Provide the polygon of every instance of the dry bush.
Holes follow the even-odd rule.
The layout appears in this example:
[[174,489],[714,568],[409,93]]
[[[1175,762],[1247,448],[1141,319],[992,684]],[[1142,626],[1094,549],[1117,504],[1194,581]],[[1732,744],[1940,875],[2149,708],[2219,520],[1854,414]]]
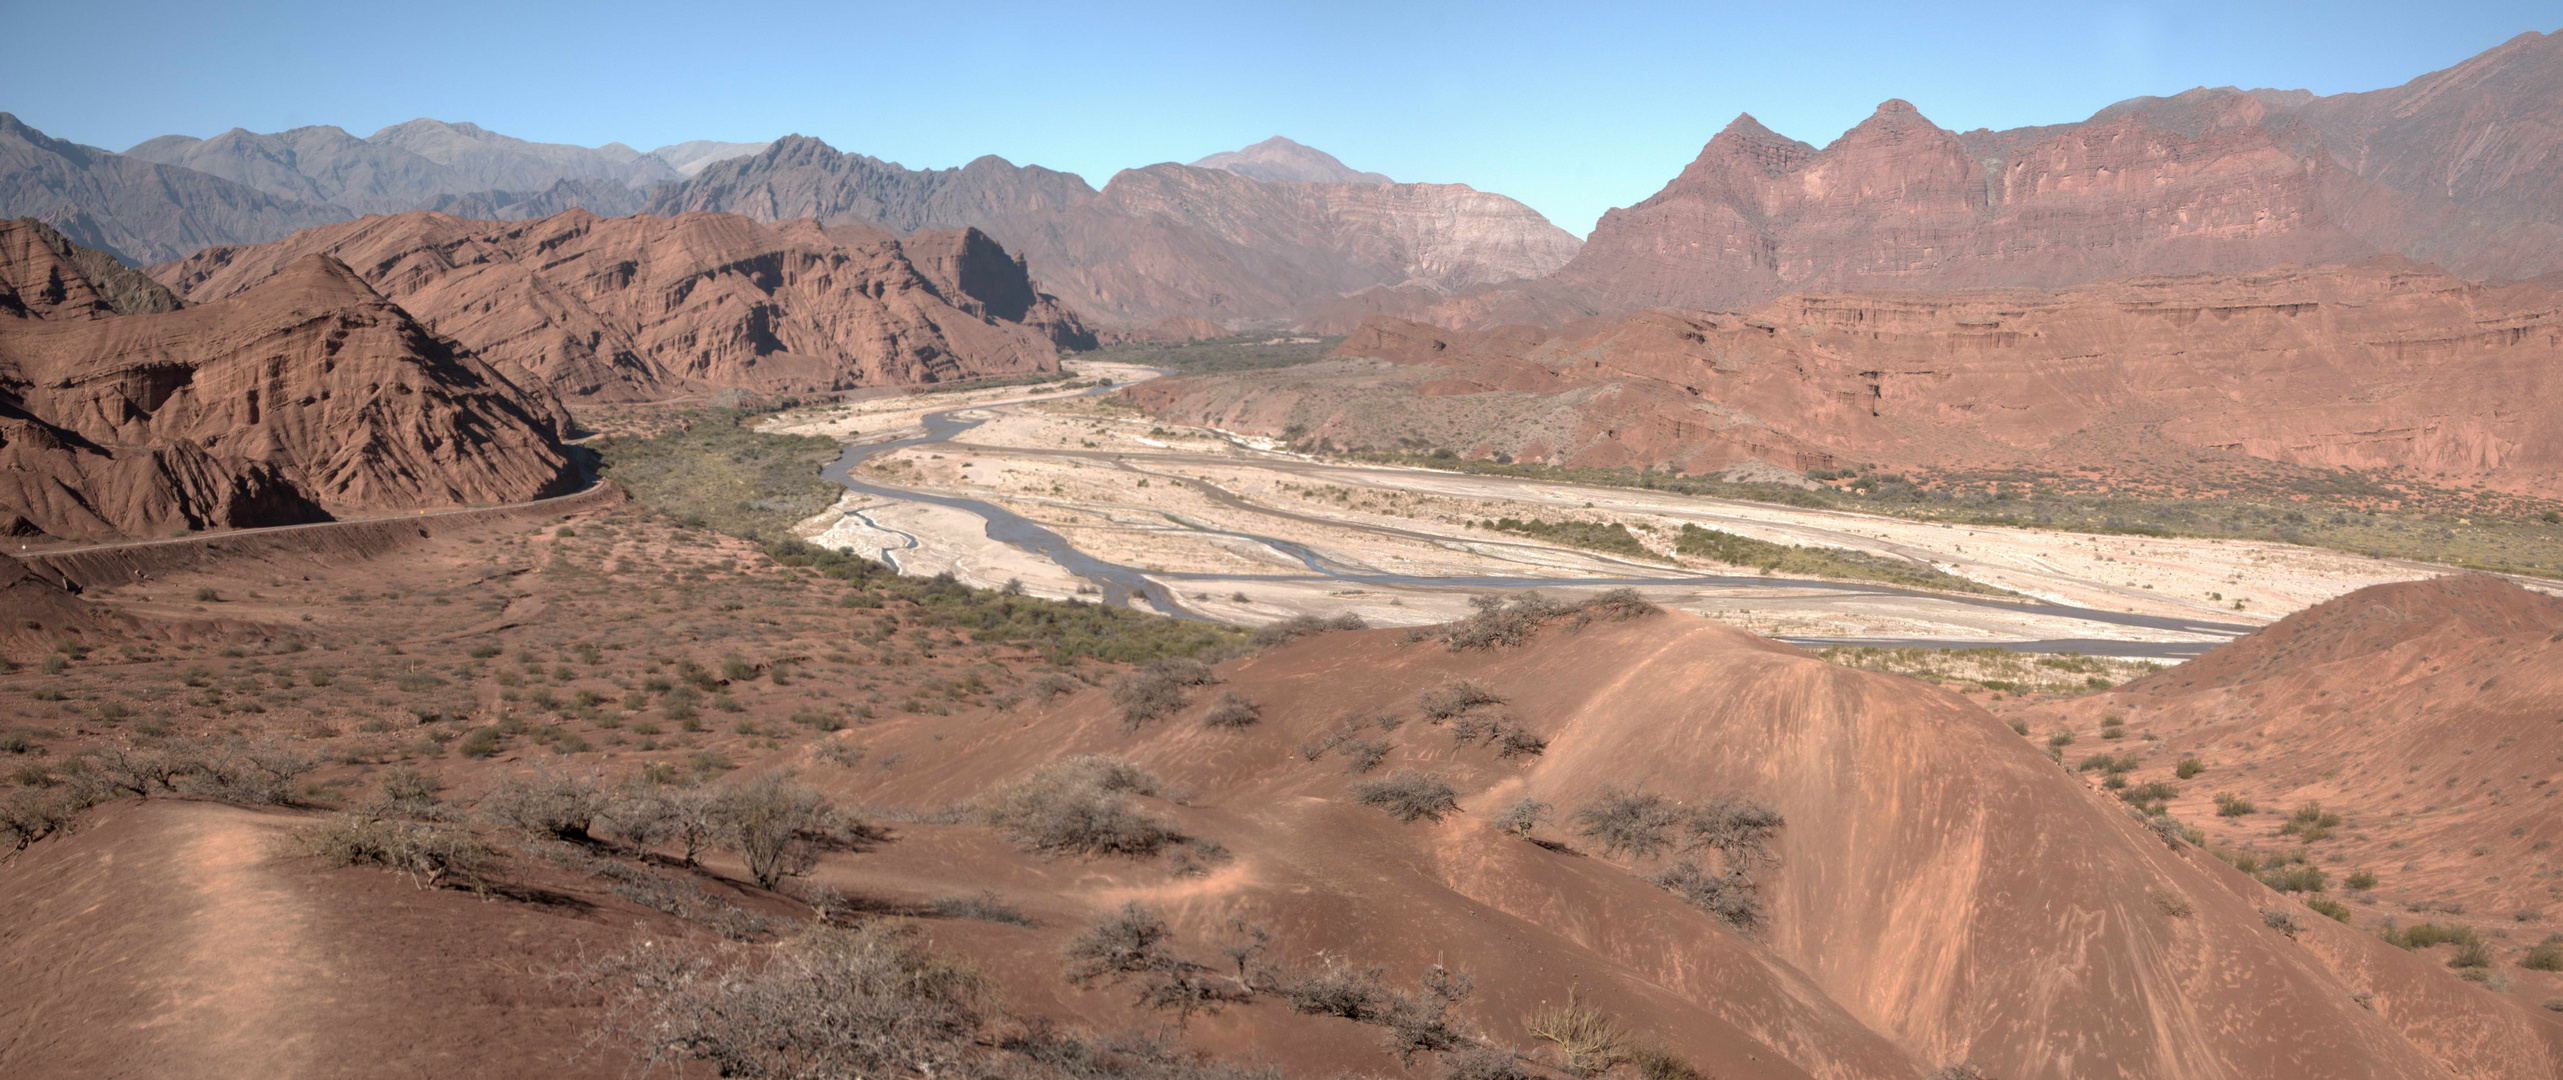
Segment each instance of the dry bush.
[[1712,874],[1690,860],[1680,860],[1649,878],[1650,882],[1680,896],[1692,906],[1717,917],[1739,930],[1749,932],[1758,929],[1763,921],[1758,888],[1743,869],[1731,866],[1724,874]]
[[441,823],[394,820],[357,812],[342,812],[297,832],[303,848],[336,866],[378,865],[401,874],[421,889],[433,888],[451,879],[478,885],[496,865],[497,853],[467,829]]
[[1125,724],[1132,728],[1184,707],[1190,700],[1186,688],[1216,683],[1219,677],[1206,665],[1194,660],[1171,657],[1157,660],[1125,673],[1114,681],[1111,692],[1116,703],[1120,705]]
[[1659,614],[1664,610],[1641,596],[1634,588],[1622,587],[1609,590],[1589,598],[1578,606],[1579,613],[1600,621],[1624,621]]
[[1345,759],[1345,773],[1352,775],[1365,774],[1382,763],[1392,748],[1391,744],[1383,740],[1370,740],[1346,738],[1335,746],[1336,752]]
[[1526,590],[1510,598],[1491,594],[1472,597],[1470,602],[1476,613],[1447,627],[1441,636],[1451,651],[1524,645],[1550,621],[1572,616],[1572,626],[1578,628],[1592,621],[1622,621],[1659,613],[1663,609],[1643,599],[1634,589],[1620,588],[1601,593],[1578,604],[1552,600],[1533,590]]
[[88,782],[13,790],[0,799],[0,840],[8,843],[12,850],[23,851],[37,841],[74,830],[80,812],[111,797],[115,793]]
[[1358,614],[1348,612],[1331,618],[1302,614],[1264,625],[1253,632],[1251,639],[1256,646],[1269,647],[1287,643],[1309,635],[1332,631],[1362,630],[1368,627]]
[[973,895],[941,897],[930,901],[928,906],[936,915],[947,918],[960,918],[1037,929],[1041,924],[1018,908],[1007,902],[994,891],[984,890]]
[[1260,720],[1258,708],[1252,701],[1233,691],[1223,694],[1204,716],[1202,722],[1205,727],[1234,729],[1252,726]]
[[1632,1036],[1615,1018],[1581,999],[1577,989],[1570,987],[1565,1003],[1553,1005],[1545,1002],[1520,1018],[1526,1034],[1555,1047],[1561,1069],[1576,1076],[1594,1076],[1629,1061]]
[[998,1008],[990,986],[976,971],[934,954],[914,926],[885,919],[850,930],[812,930],[751,960],[746,954],[692,951],[670,943],[648,943],[592,964],[579,981],[607,993],[609,1017],[601,1037],[619,1042],[638,1060],[653,1068],[688,1060],[710,1062],[720,1076],[772,1080],[817,1080],[824,1077],[977,1076],[991,1055],[980,1037]]
[[1686,836],[1680,848],[1687,853],[1712,848],[1720,852],[1732,868],[1749,869],[1752,864],[1772,859],[1768,845],[1769,837],[1786,823],[1776,810],[1762,803],[1730,796],[1716,796],[1685,813]]
[[1423,714],[1430,720],[1439,721],[1454,718],[1477,706],[1503,703],[1505,699],[1483,684],[1468,679],[1453,679],[1420,694],[1419,701]]
[[196,765],[187,785],[192,791],[231,801],[261,805],[290,805],[295,801],[294,782],[315,769],[318,763],[309,757],[273,744],[234,741],[201,747],[194,752]]
[[386,768],[377,778],[377,794],[369,810],[379,816],[394,816],[416,818],[432,818],[441,815],[442,782],[432,775],[407,765],[397,765]]
[[607,829],[635,848],[646,851],[672,842],[682,849],[684,865],[695,866],[703,852],[712,849],[721,827],[720,792],[708,787],[684,787],[644,782],[636,776],[619,789],[601,816]]
[[1461,811],[1456,799],[1456,790],[1441,775],[1401,769],[1384,777],[1356,782],[1347,791],[1356,802],[1380,808],[1402,823],[1426,820],[1437,823],[1446,816]]
[[784,878],[808,872],[824,848],[844,842],[856,827],[815,789],[792,783],[789,772],[768,773],[722,792],[715,803],[718,843],[739,857],[759,887],[776,888]]
[[1471,1045],[1440,1055],[1444,1080],[1533,1080],[1533,1074],[1523,1066],[1515,1053],[1491,1046]]
[[1490,822],[1502,832],[1528,840],[1538,828],[1553,816],[1554,808],[1550,803],[1526,796],[1505,806],[1494,815]]
[[1386,1029],[1386,1047],[1406,1063],[1419,1053],[1449,1054],[1478,1046],[1449,1010],[1472,993],[1473,981],[1467,974],[1435,965],[1420,980],[1420,994],[1393,989],[1384,982],[1384,969],[1372,967],[1355,968],[1329,960],[1325,970],[1305,975],[1279,972],[1277,990],[1301,1013],[1341,1017]]
[[595,821],[607,811],[610,799],[595,779],[539,770],[530,776],[509,777],[490,789],[477,803],[477,810],[487,821],[531,836],[573,840],[588,840]]
[[1066,674],[1051,672],[1043,674],[1026,685],[1025,690],[1029,696],[1042,700],[1075,693],[1083,688],[1084,684]]
[[1027,850],[1057,854],[1149,856],[1184,838],[1169,822],[1134,808],[1124,793],[1154,795],[1162,789],[1161,780],[1133,763],[1098,755],[1080,755],[1055,762],[990,794],[980,815],[1010,840]]
[[1223,995],[1205,979],[1207,969],[1172,954],[1171,932],[1160,917],[1135,901],[1097,919],[1063,948],[1066,979],[1079,986],[1102,982],[1114,985],[1135,984],[1137,1004],[1176,1011],[1180,1022],[1197,1012],[1215,1010]]
[[1605,788],[1575,813],[1580,835],[1595,840],[1607,854],[1624,854],[1646,859],[1660,853],[1672,845],[1672,830],[1682,817],[1670,801],[1659,795],[1638,789]]

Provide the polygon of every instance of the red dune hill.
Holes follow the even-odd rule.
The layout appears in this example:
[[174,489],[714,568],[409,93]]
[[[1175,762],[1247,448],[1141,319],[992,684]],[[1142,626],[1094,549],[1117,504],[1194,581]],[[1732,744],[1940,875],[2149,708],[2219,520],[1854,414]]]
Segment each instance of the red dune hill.
[[[2556,1026],[2353,929],[2323,920],[2190,846],[2174,847],[2102,800],[1978,706],[1903,678],[1852,671],[1702,619],[1659,615],[1572,631],[1557,627],[1526,649],[1454,653],[1396,630],[1329,634],[1232,664],[1183,711],[1130,730],[1102,691],[976,718],[905,717],[853,733],[873,754],[855,799],[927,809],[979,798],[993,785],[1074,752],[1121,755],[1163,775],[1185,804],[1159,807],[1236,857],[1200,878],[1171,878],[1153,863],[1031,859],[984,840],[976,826],[907,826],[923,839],[843,864],[844,881],[875,891],[958,889],[974,881],[1088,914],[1135,898],[1162,908],[1188,939],[1201,940],[1242,912],[1275,928],[1275,956],[1304,965],[1321,955],[1412,974],[1435,962],[1470,967],[1479,985],[1466,1014],[1494,1039],[1525,1044],[1519,1014],[1571,987],[1677,1046],[1712,1075],[1909,1076],[1966,1060],[1999,1077],[2549,1077],[2563,1060]],[[1784,815],[1772,864],[1756,871],[1767,922],[1745,934],[1636,876],[1665,862],[1608,857],[1562,817],[1533,845],[1488,826],[1496,810],[1527,794],[1570,814],[1607,788],[1635,786],[1694,804],[1723,795],[1762,801]],[[1349,725],[1392,746],[1371,778],[1410,768],[1448,777],[1463,812],[1439,823],[1404,824],[1350,799],[1342,754],[1302,751]],[[1547,740],[1545,752],[1511,762],[1418,715],[1418,695],[1453,678],[1478,679],[1506,701],[1468,715],[1502,714]],[[1325,1067],[1383,1068],[1385,1059],[1278,1040],[1252,1005],[1194,1025],[1210,1044]],[[1262,720],[1243,729],[1205,727],[1200,717],[1225,692],[1256,702]],[[2262,909],[2288,909],[2307,928],[2294,940],[2265,926]],[[1385,711],[1406,718],[1391,732],[1366,721]]]
[[[2476,927],[2490,939],[2495,971],[2516,984],[2515,995],[2531,1000],[2563,992],[2563,979],[2515,966],[2525,950],[2545,938],[2563,916],[2563,811],[2563,602],[2485,574],[2468,574],[2370,587],[2313,607],[2201,657],[2107,693],[2059,704],[2030,703],[2011,710],[2041,738],[2057,727],[2081,733],[2065,751],[2069,764],[2089,753],[2125,753],[2141,761],[2126,779],[2175,785],[2172,812],[2232,852],[2303,857],[2326,874],[2325,889],[2347,904],[2350,924],[2365,929],[2427,921]],[[2310,803],[2340,818],[2311,840],[2288,830],[2290,817]],[[2252,804],[2252,813],[2219,815],[2216,795],[2235,795]],[[2100,742],[2101,720],[2115,716],[2134,737]],[[2177,777],[2177,763],[2193,756],[2202,768],[2191,778]],[[2364,870],[2375,884],[2356,889],[2350,877]]]

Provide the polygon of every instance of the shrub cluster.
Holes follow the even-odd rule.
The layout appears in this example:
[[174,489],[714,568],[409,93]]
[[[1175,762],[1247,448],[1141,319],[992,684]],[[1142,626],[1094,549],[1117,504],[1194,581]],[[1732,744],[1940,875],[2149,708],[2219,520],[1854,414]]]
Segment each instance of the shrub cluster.
[[1367,623],[1356,613],[1347,612],[1330,618],[1303,614],[1260,626],[1253,632],[1250,639],[1255,645],[1269,647],[1288,643],[1303,637],[1325,632],[1367,629]]
[[[1635,788],[1604,788],[1574,815],[1580,835],[1595,841],[1607,852],[1646,860],[1672,851],[1677,861],[1648,879],[1741,930],[1754,931],[1762,922],[1758,891],[1750,875],[1755,866],[1775,858],[1769,847],[1769,837],[1785,824],[1782,816],[1765,804],[1729,796],[1715,796],[1695,806],[1680,805],[1660,795]],[[1701,866],[1695,856],[1714,851],[1723,867],[1714,872]]]
[[1150,856],[1185,838],[1170,822],[1136,808],[1128,795],[1156,796],[1164,785],[1157,776],[1130,762],[1098,755],[1081,755],[1059,760],[991,793],[980,810],[981,818],[1023,849],[1057,855],[1103,855]]
[[1403,824],[1423,820],[1439,823],[1444,817],[1460,812],[1456,790],[1442,775],[1401,769],[1382,777],[1354,782],[1347,791],[1360,804],[1378,807]]
[[1623,621],[1660,613],[1661,608],[1645,600],[1632,588],[1611,589],[1577,604],[1553,600],[1534,590],[1525,590],[1508,598],[1490,593],[1470,598],[1473,614],[1446,627],[1441,637],[1451,651],[1518,646],[1526,643],[1550,622],[1567,619],[1571,628],[1579,628],[1593,621]]
[[1188,688],[1219,682],[1218,676],[1205,664],[1185,658],[1170,657],[1154,661],[1125,673],[1114,682],[1111,693],[1121,712],[1125,725],[1133,729],[1183,707],[1189,702]]

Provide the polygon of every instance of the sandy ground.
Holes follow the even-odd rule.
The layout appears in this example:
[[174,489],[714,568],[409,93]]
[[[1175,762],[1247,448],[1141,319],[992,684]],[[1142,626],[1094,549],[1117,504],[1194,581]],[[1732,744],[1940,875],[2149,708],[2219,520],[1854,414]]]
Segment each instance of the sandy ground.
[[[1076,391],[1023,387],[861,402],[783,417],[770,427],[863,442],[917,434],[924,413],[970,406],[986,422],[948,442],[903,448],[866,464],[871,481],[989,501],[1053,529],[1085,553],[1149,573],[1202,617],[1253,624],[1300,613],[1356,612],[1378,625],[1440,622],[1466,610],[1466,597],[1490,587],[1463,579],[1532,578],[1560,590],[1634,579],[1656,600],[1775,636],[1977,642],[2068,639],[2139,643],[2223,641],[2227,631],[2118,625],[1968,598],[1878,591],[1875,587],[1763,584],[1753,572],[1672,554],[1672,539],[1686,522],[1774,542],[1847,548],[1902,557],[2046,604],[2249,628],[2362,586],[2446,572],[2423,565],[2260,541],[2146,538],[1953,525],[1640,491],[1317,461],[1232,432],[1166,425]],[[953,572],[973,584],[995,586],[1013,578],[1038,595],[1070,595],[1079,581],[1051,561],[989,540],[975,514],[911,503],[852,499],[802,528],[818,542],[891,559],[909,573]],[[1621,522],[1659,555],[1653,561],[1585,551],[1472,527],[1471,521],[1508,516]],[[1313,572],[1298,553],[1256,537],[1299,546],[1336,571],[1439,581],[1353,581]],[[1091,365],[1075,374],[1127,382],[1154,374],[1124,365]],[[1674,580],[1707,575],[1745,578],[1711,585]]]

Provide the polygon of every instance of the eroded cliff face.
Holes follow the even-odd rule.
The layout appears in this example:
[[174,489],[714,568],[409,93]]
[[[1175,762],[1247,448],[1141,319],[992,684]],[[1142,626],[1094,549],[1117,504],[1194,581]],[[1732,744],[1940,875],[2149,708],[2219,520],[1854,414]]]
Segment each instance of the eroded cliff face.
[[435,330],[492,362],[561,394],[605,401],[655,400],[735,386],[766,393],[797,393],[1057,371],[1056,340],[1084,332],[1073,316],[1042,300],[1002,251],[963,258],[965,245],[954,246],[952,287],[989,289],[1009,297],[996,307],[962,292],[957,302],[909,260],[899,241],[879,233],[830,235],[808,220],[769,227],[736,215],[703,213],[606,219],[576,209],[534,222],[493,223],[418,211],[302,233],[274,245],[211,249],[152,273],[196,300],[233,295],[308,254],[326,254],[361,268],[366,280]]
[[2030,466],[2118,471],[2206,454],[2329,467],[2407,470],[2536,494],[2563,490],[2563,434],[2543,408],[2563,387],[2563,296],[2532,283],[2490,288],[2388,256],[2351,265],[2250,274],[2139,278],[2062,290],[1790,295],[1747,315],[1657,309],[1586,320],[1555,331],[1514,326],[1462,333],[1390,318],[1364,322],[1335,355],[1388,361],[1388,366],[1172,380],[1131,391],[1174,417],[1257,432],[1302,428],[1344,446],[1442,447],[1568,464],[1666,467],[1702,474],[1751,458],[1799,470],[1861,462],[1903,467]]
[[177,310],[182,304],[168,289],[105,253],[75,245],[51,226],[30,217],[0,221],[0,318],[86,319]]
[[334,259],[307,255],[238,297],[175,311],[88,319],[0,319],[0,391],[8,413],[0,425],[0,529],[13,535],[89,539],[162,535],[176,529],[259,526],[325,519],[336,513],[519,501],[567,491],[577,480],[559,436],[558,406],[548,393],[526,391],[416,322]]

